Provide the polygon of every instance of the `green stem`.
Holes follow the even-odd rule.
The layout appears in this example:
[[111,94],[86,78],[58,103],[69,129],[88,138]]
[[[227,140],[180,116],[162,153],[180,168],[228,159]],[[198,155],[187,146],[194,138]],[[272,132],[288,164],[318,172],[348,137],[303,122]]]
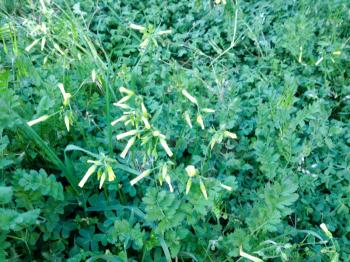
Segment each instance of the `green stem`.
[[78,193],[77,182],[73,175],[70,171],[56,154],[45,142],[37,133],[34,129],[27,124],[24,120],[20,120],[23,122],[19,125],[19,127],[21,131],[24,135],[35,143],[40,149],[40,153],[44,156],[46,156],[48,160],[54,164],[57,168],[63,172],[63,174],[76,192]]
[[105,86],[106,98],[105,96],[106,102],[106,114],[107,134],[108,148],[109,156],[112,156],[113,152],[112,137],[112,128],[111,123],[110,108],[110,104],[111,100],[110,95],[110,88],[108,76],[106,76],[105,79]]

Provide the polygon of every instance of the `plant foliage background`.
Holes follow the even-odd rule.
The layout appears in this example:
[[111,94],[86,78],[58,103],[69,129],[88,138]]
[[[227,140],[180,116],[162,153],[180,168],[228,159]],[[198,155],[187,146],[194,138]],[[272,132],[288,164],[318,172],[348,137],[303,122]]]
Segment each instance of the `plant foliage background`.
[[[350,2],[345,0],[247,1],[190,1],[156,0],[138,1],[2,0],[0,22],[0,261],[180,261],[348,261],[350,254],[350,116]],[[79,183],[88,170],[92,173],[84,185]]]

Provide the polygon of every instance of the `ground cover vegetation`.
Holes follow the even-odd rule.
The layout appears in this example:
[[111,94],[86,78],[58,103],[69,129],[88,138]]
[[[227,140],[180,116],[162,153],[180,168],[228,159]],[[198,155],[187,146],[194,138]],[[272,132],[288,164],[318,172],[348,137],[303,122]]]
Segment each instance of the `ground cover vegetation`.
[[241,0],[190,1],[166,0],[129,1],[123,0],[76,1],[70,0],[1,0],[0,8],[0,261],[319,261],[348,261],[350,254],[350,62],[350,2],[346,0],[245,1]]

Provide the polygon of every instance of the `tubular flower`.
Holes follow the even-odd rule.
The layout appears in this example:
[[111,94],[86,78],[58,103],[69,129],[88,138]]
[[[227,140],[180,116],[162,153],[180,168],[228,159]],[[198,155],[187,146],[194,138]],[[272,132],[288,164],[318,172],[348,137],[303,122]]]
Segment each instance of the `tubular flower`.
[[183,95],[193,103],[197,105],[198,103],[196,98],[189,94],[187,90],[185,89],[183,89],[182,92]]
[[151,172],[151,170],[146,170],[143,172],[138,176],[137,177],[130,181],[130,184],[133,186],[134,185],[142,179],[149,175]]
[[91,166],[87,171],[82,179],[78,185],[78,186],[82,188],[87,181],[90,176],[96,171],[97,165],[96,166],[95,164]]

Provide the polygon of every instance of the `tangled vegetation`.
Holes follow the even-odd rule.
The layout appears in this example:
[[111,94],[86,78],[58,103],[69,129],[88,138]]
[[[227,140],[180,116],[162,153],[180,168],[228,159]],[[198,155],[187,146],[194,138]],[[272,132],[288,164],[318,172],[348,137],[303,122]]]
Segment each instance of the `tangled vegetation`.
[[0,261],[333,261],[349,261],[350,250],[350,2],[346,0],[245,1],[241,0],[157,0],[137,1],[115,0],[82,1],[64,0],[1,0],[0,9]]

